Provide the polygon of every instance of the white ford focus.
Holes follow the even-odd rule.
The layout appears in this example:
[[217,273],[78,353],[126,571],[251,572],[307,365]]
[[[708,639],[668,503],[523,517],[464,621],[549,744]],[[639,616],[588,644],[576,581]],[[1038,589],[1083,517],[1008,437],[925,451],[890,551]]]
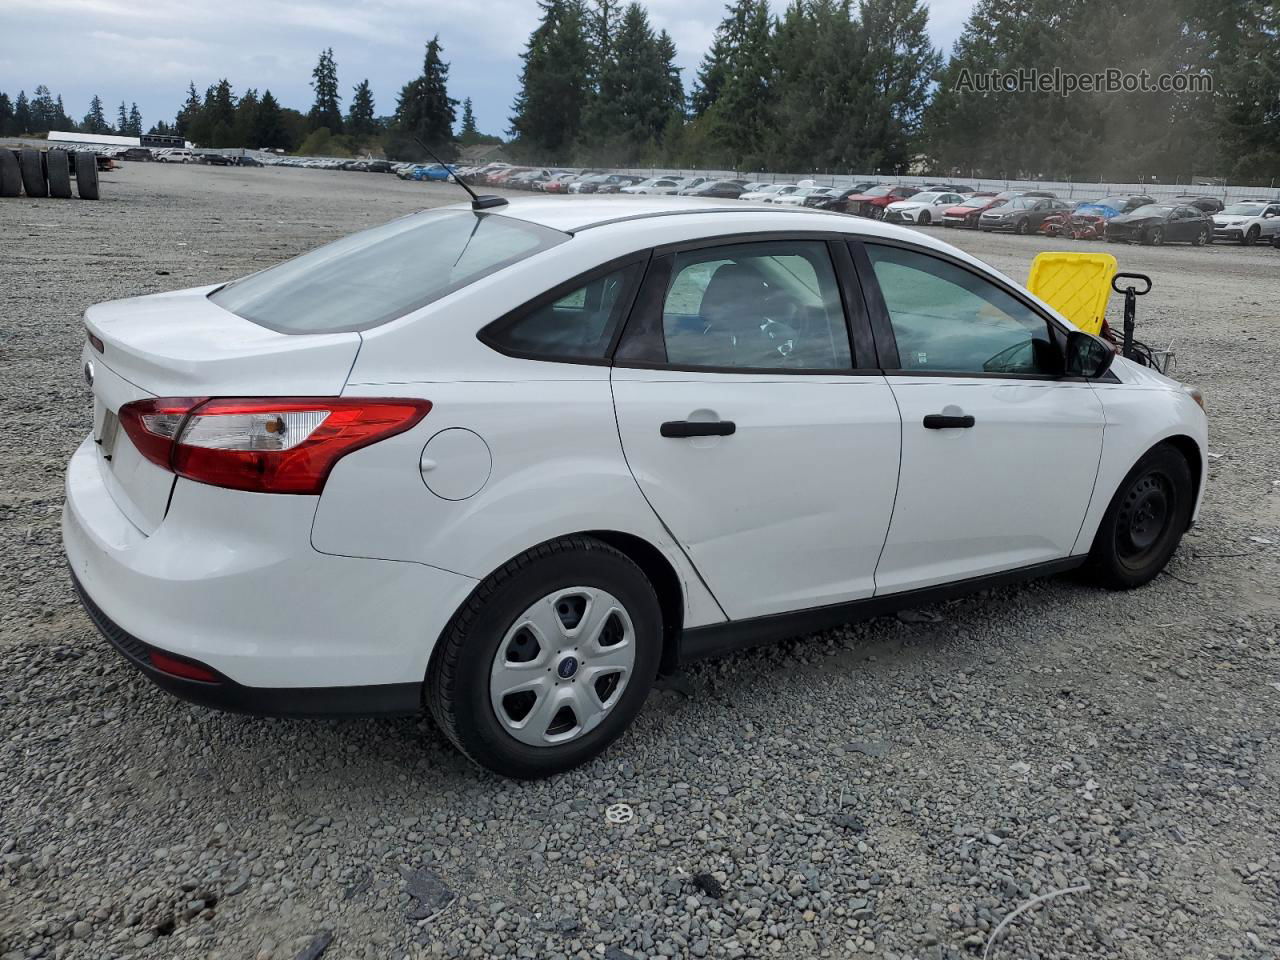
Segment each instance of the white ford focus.
[[1083,564],[1106,587],[1137,587],[1160,572],[1198,510],[1205,476],[1206,421],[1195,391],[1113,354],[1106,343],[1076,330],[1019,286],[951,246],[902,228],[836,214],[643,196],[572,201],[533,198],[478,211],[464,205],[412,214],[231,283],[90,307],[83,366],[94,395],[94,429],[69,462],[63,532],[71,571],[90,616],[112,644],[163,688],[201,704],[273,715],[408,712],[427,707],[456,746],[485,767],[520,778],[552,774],[595,756],[632,722],[656,678],[688,659]]

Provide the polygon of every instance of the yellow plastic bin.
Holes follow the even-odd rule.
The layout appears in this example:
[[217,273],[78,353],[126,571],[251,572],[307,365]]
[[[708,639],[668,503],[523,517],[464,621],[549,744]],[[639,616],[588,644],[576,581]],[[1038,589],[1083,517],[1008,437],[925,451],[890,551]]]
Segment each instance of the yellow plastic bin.
[[1112,254],[1103,253],[1044,252],[1038,255],[1033,262],[1026,286],[1031,292],[1054,308],[1081,330],[1095,335],[1100,333],[1112,288],[1111,283],[1118,269],[1118,262]]

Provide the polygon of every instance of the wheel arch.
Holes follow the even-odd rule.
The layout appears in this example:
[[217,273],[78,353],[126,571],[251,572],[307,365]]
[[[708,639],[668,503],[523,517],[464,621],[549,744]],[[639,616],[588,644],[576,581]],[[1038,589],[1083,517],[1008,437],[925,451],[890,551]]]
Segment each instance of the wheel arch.
[[601,540],[624,554],[641,569],[657,594],[663,621],[663,629],[660,674],[673,674],[678,668],[679,641],[683,631],[686,605],[685,591],[680,577],[666,556],[655,546],[637,535],[610,530],[590,530],[580,534]]
[[1179,452],[1187,462],[1193,479],[1194,488],[1193,493],[1193,503],[1199,505],[1204,479],[1204,459],[1200,446],[1191,436],[1184,434],[1176,434],[1163,439],[1149,449],[1154,449],[1161,445],[1169,445]]

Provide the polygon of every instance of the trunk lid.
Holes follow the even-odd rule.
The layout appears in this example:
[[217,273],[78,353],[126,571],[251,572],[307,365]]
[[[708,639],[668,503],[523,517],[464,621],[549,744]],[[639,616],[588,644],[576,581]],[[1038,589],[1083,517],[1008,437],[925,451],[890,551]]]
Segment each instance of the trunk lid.
[[83,355],[86,374],[91,370],[94,399],[94,433],[103,480],[120,510],[145,534],[153,533],[165,516],[175,475],[143,458],[118,424],[119,408],[129,402],[155,396],[191,397],[340,396],[362,341],[357,333],[297,335],[271,331],[220,308],[206,297],[213,286],[104,303],[88,308],[84,325],[104,345],[101,352],[87,343]]

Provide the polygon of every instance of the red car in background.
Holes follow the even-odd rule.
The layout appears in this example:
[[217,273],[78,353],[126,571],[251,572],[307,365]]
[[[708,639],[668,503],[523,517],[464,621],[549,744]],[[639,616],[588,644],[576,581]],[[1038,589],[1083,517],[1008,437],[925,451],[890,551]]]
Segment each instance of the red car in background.
[[980,214],[1007,201],[1003,196],[989,193],[979,193],[967,199],[961,204],[947,208],[942,213],[941,222],[944,227],[955,228],[977,229]]
[[906,199],[921,191],[917,186],[895,186],[881,185],[868,190],[863,194],[851,196],[844,201],[844,212],[874,219],[884,219],[885,209],[889,204]]

